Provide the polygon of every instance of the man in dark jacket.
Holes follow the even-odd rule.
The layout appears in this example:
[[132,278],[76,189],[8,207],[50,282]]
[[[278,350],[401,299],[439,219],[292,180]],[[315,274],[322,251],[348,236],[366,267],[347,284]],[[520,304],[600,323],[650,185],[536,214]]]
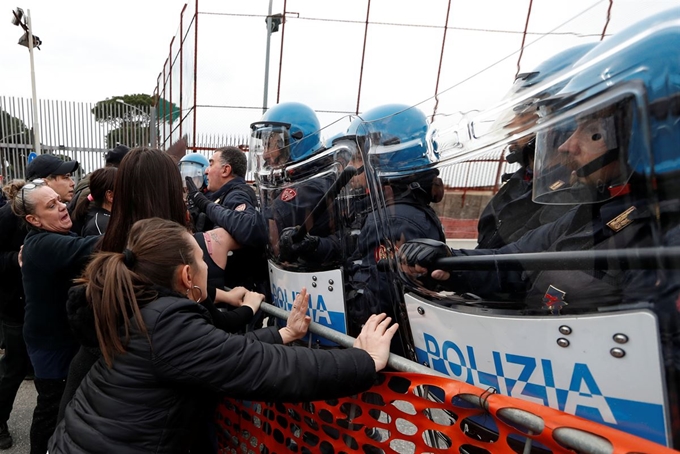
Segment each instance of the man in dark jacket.
[[27,353],[22,331],[24,315],[24,293],[22,283],[21,269],[18,260],[19,251],[24,241],[27,231],[23,221],[12,212],[10,203],[0,207],[0,271],[0,333],[4,342],[5,353],[0,359],[0,449],[6,449],[12,446],[13,441],[8,429],[7,422],[9,418],[17,392],[30,367],[30,361]]
[[191,203],[207,215],[210,222],[205,223],[203,232],[215,227],[223,227],[241,247],[229,257],[224,277],[224,285],[231,287],[241,286],[267,295],[269,291],[267,268],[264,251],[267,242],[265,221],[257,209],[257,199],[254,191],[246,182],[247,159],[245,153],[236,147],[224,147],[216,151],[209,161],[210,165],[206,171],[208,178],[208,190],[211,194],[209,199],[187,178],[188,197]]

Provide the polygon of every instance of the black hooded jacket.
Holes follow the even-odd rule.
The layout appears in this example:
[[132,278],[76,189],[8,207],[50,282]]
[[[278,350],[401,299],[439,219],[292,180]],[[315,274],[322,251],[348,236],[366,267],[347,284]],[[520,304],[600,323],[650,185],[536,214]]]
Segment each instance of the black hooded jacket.
[[327,351],[271,344],[283,341],[275,328],[267,328],[249,333],[245,336],[228,334],[213,325],[205,308],[179,295],[168,292],[168,296],[163,296],[140,309],[150,338],[133,331],[126,353],[115,357],[110,369],[101,358],[92,368],[76,393],[49,443],[49,453],[109,453],[114,452],[137,453],[178,453],[187,451],[192,419],[196,417],[195,405],[206,390],[244,399],[275,401],[297,401],[327,399],[353,394],[369,389],[375,378],[375,363],[365,351],[357,349]]

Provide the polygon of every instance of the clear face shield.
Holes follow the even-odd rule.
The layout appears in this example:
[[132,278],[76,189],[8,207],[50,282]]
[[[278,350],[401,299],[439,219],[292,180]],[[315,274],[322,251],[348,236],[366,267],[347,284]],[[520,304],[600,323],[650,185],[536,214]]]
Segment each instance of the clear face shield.
[[255,123],[251,126],[252,130],[250,142],[251,160],[251,170],[257,172],[262,170],[278,168],[282,166],[288,162],[290,158],[290,142],[289,124],[271,123]]
[[579,204],[601,202],[616,196],[618,189],[625,185],[631,174],[627,159],[627,148],[630,141],[633,110],[630,101],[619,101],[585,111],[569,118],[548,122],[536,135],[536,145],[534,174],[533,197],[535,202],[546,204]]
[[186,183],[185,178],[188,177],[192,179],[194,183],[197,188],[201,188],[204,186],[205,178],[205,170],[202,165],[194,162],[180,162],[179,165],[180,172],[182,179],[183,185],[186,189]]

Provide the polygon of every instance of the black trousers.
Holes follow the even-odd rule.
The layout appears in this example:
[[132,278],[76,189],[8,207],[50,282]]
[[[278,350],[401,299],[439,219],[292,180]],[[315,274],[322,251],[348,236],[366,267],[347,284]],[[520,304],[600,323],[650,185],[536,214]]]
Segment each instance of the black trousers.
[[51,437],[56,427],[60,402],[65,388],[66,383],[66,379],[40,379],[36,377],[34,383],[38,394],[36,407],[34,411],[30,432],[30,454],[45,454],[47,451],[49,438]]
[[21,384],[31,367],[29,358],[23,336],[23,324],[3,321],[0,324],[0,332],[4,340],[5,350],[5,354],[0,359],[0,423],[6,423],[9,419],[17,392]]

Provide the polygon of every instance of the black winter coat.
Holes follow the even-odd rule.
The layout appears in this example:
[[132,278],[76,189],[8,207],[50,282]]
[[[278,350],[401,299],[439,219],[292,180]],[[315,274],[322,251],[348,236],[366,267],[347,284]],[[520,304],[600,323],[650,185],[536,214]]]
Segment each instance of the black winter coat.
[[371,386],[375,377],[375,363],[365,351],[357,349],[327,351],[268,344],[264,342],[281,342],[280,334],[272,327],[249,333],[245,336],[227,334],[211,324],[206,309],[178,295],[162,297],[140,309],[151,341],[139,333],[133,333],[125,354],[116,356],[111,369],[100,359],[92,368],[69,405],[49,444],[49,453],[181,453],[187,450],[190,423],[195,416],[194,405],[205,390],[243,399],[282,401],[330,399],[363,391]]
[[27,229],[23,221],[12,212],[10,203],[0,207],[0,318],[6,322],[23,323],[24,317],[24,295],[21,270],[18,261],[18,252],[27,234]]
[[23,281],[26,297],[26,310],[24,324],[24,337],[27,345],[35,348],[48,349],[56,349],[78,345],[68,325],[66,306],[69,288],[73,286],[73,280],[79,277],[88,262],[99,237],[80,238],[71,233],[64,234],[32,229],[26,237],[23,252]]

